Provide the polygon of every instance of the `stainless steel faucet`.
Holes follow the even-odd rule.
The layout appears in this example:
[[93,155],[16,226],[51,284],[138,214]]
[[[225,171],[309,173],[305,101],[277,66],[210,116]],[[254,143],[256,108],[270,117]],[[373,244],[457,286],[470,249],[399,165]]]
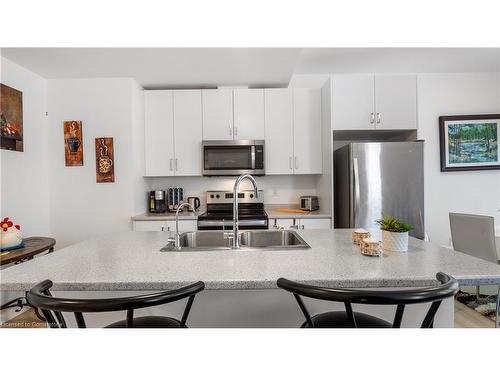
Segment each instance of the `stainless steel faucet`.
[[194,212],[194,210],[193,206],[189,203],[187,202],[183,202],[185,203],[180,204],[177,209],[175,214],[176,228],[175,238],[174,239],[170,238],[168,239],[168,243],[173,243],[174,245],[175,250],[181,250],[180,241],[180,237],[178,224],[179,218],[179,213],[182,207],[187,206],[189,206]]
[[255,197],[258,198],[258,189],[257,184],[254,178],[249,174],[239,176],[235,182],[233,189],[233,233],[224,233],[224,238],[232,239],[232,244],[233,242],[232,249],[240,249],[239,232],[238,209],[238,197],[239,187],[241,183],[244,179],[248,179],[252,182],[255,192]]

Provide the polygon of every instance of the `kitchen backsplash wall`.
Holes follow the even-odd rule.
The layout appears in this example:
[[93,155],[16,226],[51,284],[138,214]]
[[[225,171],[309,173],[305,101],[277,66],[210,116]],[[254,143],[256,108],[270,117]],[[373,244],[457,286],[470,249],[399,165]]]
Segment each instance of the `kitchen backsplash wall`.
[[[271,176],[255,177],[259,188],[264,190],[264,198],[266,204],[298,204],[300,195],[316,195],[316,189],[318,178],[316,175],[296,175],[292,176]],[[184,196],[198,196],[203,204],[206,202],[205,192],[208,190],[232,190],[235,181],[235,177],[147,177],[146,180],[150,190],[164,190],[169,187],[180,187],[184,188]],[[243,181],[241,189],[251,189],[251,184],[247,181]],[[146,210],[147,192],[144,192],[144,206]]]

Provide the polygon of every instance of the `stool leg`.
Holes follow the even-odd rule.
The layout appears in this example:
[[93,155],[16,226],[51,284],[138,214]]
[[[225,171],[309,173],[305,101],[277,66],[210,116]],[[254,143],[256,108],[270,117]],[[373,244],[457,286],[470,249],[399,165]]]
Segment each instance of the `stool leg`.
[[479,300],[480,296],[480,285],[476,285],[476,296]]
[[500,285],[499,285],[498,289],[496,305],[495,322],[495,327],[496,329],[499,325],[500,321]]

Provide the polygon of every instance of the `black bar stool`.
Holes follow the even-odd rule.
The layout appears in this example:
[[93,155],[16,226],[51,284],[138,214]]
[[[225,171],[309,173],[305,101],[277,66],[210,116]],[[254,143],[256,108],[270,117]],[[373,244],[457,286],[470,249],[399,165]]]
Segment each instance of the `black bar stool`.
[[[376,290],[338,289],[326,288],[297,283],[283,278],[278,279],[277,283],[278,287],[293,293],[306,319],[300,328],[400,328],[406,304],[432,303],[422,323],[421,328],[432,328],[435,315],[443,299],[451,297],[457,294],[459,287],[458,283],[453,277],[440,272],[435,276],[442,285],[410,290],[380,291]],[[352,303],[378,305],[397,305],[394,321],[391,323],[370,315],[353,311]],[[343,302],[345,306],[345,311],[334,311],[322,313],[311,317],[303,301],[301,296],[322,300],[338,302]]]
[[[50,328],[68,328],[61,312],[73,312],[79,329],[87,327],[82,313],[92,313],[118,311],[127,311],[126,319],[110,324],[105,328],[186,328],[186,321],[196,294],[205,289],[205,284],[201,281],[175,290],[165,291],[146,295],[105,299],[71,299],[52,297],[50,290],[53,284],[51,280],[45,280],[32,288],[27,294],[27,300],[30,305],[41,310]],[[188,298],[181,320],[169,317],[157,316],[134,317],[134,310],[173,302]]]

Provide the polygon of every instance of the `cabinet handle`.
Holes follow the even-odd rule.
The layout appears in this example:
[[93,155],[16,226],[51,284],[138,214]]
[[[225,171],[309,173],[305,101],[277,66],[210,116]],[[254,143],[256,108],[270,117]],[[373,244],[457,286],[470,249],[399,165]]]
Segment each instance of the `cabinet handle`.
[[178,171],[178,160],[179,159],[175,158],[175,170]]
[[381,122],[381,114],[379,113],[377,113],[377,124],[380,124]]
[[296,155],[294,159],[295,168],[297,171],[298,167],[298,158]]
[[164,226],[162,226],[161,229],[161,231],[164,231]]
[[301,229],[304,229],[304,225],[301,225]]
[[370,122],[372,125],[375,121],[375,116],[373,112],[370,114]]
[[174,170],[173,169],[173,160],[171,157],[169,160],[170,167],[170,171]]
[[237,136],[238,134],[238,127],[236,127],[234,128],[235,134],[233,135]]
[[290,155],[289,160],[289,169],[292,170],[293,169],[292,162],[292,158]]

